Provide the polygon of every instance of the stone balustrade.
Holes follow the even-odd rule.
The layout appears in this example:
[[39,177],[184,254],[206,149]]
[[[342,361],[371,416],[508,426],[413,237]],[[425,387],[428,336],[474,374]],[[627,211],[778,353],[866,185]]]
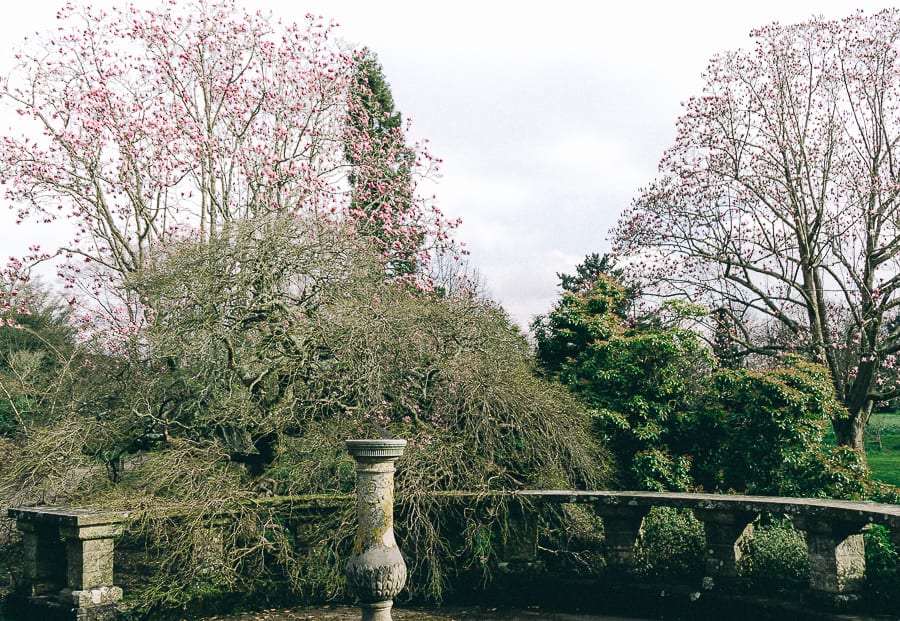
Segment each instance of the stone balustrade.
[[885,525],[890,529],[895,544],[900,543],[900,506],[874,503],[802,498],[656,492],[609,491],[526,490],[513,495],[539,503],[574,503],[590,505],[604,521],[610,566],[627,572],[632,567],[634,550],[644,517],[652,507],[673,507],[691,510],[704,527],[706,538],[706,575],[713,581],[728,583],[737,577],[742,539],[752,536],[753,521],[762,514],[779,514],[789,517],[795,526],[806,533],[810,572],[810,593],[819,600],[837,604],[854,599],[865,582],[865,560],[862,533],[871,523]]
[[[493,496],[522,500],[514,511],[520,521],[528,522],[529,505],[574,503],[588,505],[603,519],[609,566],[613,573],[632,581],[636,547],[645,515],[654,507],[671,507],[691,510],[704,527],[706,538],[706,584],[726,585],[737,577],[743,539],[752,536],[753,523],[762,513],[788,516],[797,528],[806,533],[810,572],[810,594],[826,603],[837,604],[854,600],[866,580],[862,533],[872,523],[889,527],[896,544],[900,544],[900,505],[818,499],[684,493],[611,491],[524,490],[515,492],[441,494],[461,503],[484,502]],[[40,608],[40,616],[27,618],[103,621],[115,618],[115,605],[123,593],[113,582],[113,542],[129,514],[54,507],[10,508],[9,512],[23,536],[26,598],[30,606]],[[352,501],[348,496],[280,499],[271,499],[301,510],[310,520],[321,511],[330,512]],[[514,554],[521,556],[535,550],[536,530],[525,526],[520,533],[533,542],[515,545]]]

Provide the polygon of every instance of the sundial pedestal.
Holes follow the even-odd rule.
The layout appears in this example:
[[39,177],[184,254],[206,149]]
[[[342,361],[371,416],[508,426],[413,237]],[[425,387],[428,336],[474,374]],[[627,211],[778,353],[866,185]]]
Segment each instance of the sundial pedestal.
[[356,463],[356,497],[358,524],[352,555],[346,567],[346,573],[349,587],[360,600],[362,608],[362,621],[393,621],[390,613],[394,597],[400,592],[406,582],[407,570],[404,560],[395,540],[393,526],[394,464],[404,451],[406,440],[380,439],[376,440],[346,440],[346,447]]

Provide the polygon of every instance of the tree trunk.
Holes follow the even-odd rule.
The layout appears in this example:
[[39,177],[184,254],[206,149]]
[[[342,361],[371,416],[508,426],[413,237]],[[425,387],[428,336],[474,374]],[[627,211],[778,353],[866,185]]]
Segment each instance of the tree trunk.
[[860,409],[855,411],[850,411],[848,416],[839,418],[832,419],[832,425],[835,432],[838,445],[851,447],[860,451],[865,457],[864,436],[864,432],[871,414],[872,404],[870,403]]

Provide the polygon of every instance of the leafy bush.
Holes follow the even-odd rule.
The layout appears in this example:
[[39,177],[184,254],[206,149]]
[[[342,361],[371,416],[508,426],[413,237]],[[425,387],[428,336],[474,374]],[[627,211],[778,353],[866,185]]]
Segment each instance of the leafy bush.
[[[675,436],[683,414],[695,397],[711,362],[696,334],[681,329],[665,329],[659,326],[630,326],[622,314],[630,294],[613,278],[591,269],[567,288],[550,313],[535,320],[532,325],[539,363],[550,377],[568,386],[592,408],[597,437],[618,457],[616,484],[625,489],[687,489],[692,486],[685,472],[691,458],[682,451]],[[564,285],[575,277],[560,275]],[[585,266],[578,266],[579,275]]]
[[692,459],[684,455],[672,456],[668,451],[652,448],[637,452],[632,460],[631,473],[638,489],[644,489],[654,491],[677,490],[691,490],[694,486],[690,471]]
[[[694,456],[696,482],[707,489],[726,490],[755,494],[860,498],[868,494],[868,474],[860,453],[846,447],[826,449],[824,443],[830,420],[838,415],[841,408],[836,399],[827,370],[820,366],[796,360],[790,366],[764,371],[736,370],[720,370],[716,372],[705,398],[707,403],[691,421],[695,437],[702,437],[704,441],[688,451]],[[717,438],[717,446],[710,445],[708,437]]]
[[742,556],[738,565],[739,575],[751,588],[763,591],[795,591],[805,587],[809,580],[809,568],[808,553],[804,533],[796,529],[787,518],[767,518],[754,524],[753,536],[745,540],[742,547]]
[[866,580],[866,588],[870,597],[880,604],[891,603],[897,609],[896,595],[900,589],[900,555],[895,544],[891,541],[890,532],[886,527],[879,525],[873,525],[865,534]]
[[645,518],[635,557],[636,568],[642,575],[659,579],[676,578],[681,580],[687,577],[697,577],[702,576],[705,560],[705,536],[703,524],[695,518],[690,510],[677,509],[669,507],[654,507]]

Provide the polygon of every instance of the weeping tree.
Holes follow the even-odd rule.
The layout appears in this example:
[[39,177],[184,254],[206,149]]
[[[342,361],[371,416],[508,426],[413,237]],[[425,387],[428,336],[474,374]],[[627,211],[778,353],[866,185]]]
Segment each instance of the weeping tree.
[[898,395],[896,364],[900,335],[892,322],[897,313],[900,287],[898,217],[900,102],[900,12],[889,10],[872,15],[858,13],[841,20],[814,19],[793,25],[773,24],[753,31],[754,47],[716,55],[707,67],[702,94],[688,100],[677,124],[677,137],[660,162],[660,176],[642,191],[614,229],[616,253],[645,293],[684,297],[710,308],[708,333],[715,335],[718,353],[735,360],[798,354],[827,367],[838,397],[847,409],[831,420],[840,444],[863,449],[863,431],[875,403]]
[[480,516],[457,513],[435,492],[508,490],[523,487],[596,487],[606,479],[607,459],[590,436],[588,414],[566,391],[537,377],[526,340],[497,305],[467,296],[436,296],[385,278],[385,257],[353,228],[282,214],[223,227],[215,240],[172,243],[128,283],[157,310],[131,351],[141,352],[133,357],[94,357],[67,415],[24,443],[0,483],[19,503],[37,498],[137,509],[162,521],[180,515],[181,525],[164,537],[148,516],[143,523],[161,561],[137,602],[184,602],[196,580],[195,537],[224,513],[236,524],[219,580],[225,589],[243,588],[265,575],[287,578],[298,592],[333,596],[341,590],[341,564],[352,536],[350,509],[322,522],[308,549],[293,548],[274,508],[259,498],[349,492],[353,485],[353,465],[341,446],[346,437],[407,437],[410,446],[397,474],[400,535],[414,571],[413,590],[438,597],[450,576],[482,555],[478,538],[459,535],[494,529],[500,501],[487,501]]

